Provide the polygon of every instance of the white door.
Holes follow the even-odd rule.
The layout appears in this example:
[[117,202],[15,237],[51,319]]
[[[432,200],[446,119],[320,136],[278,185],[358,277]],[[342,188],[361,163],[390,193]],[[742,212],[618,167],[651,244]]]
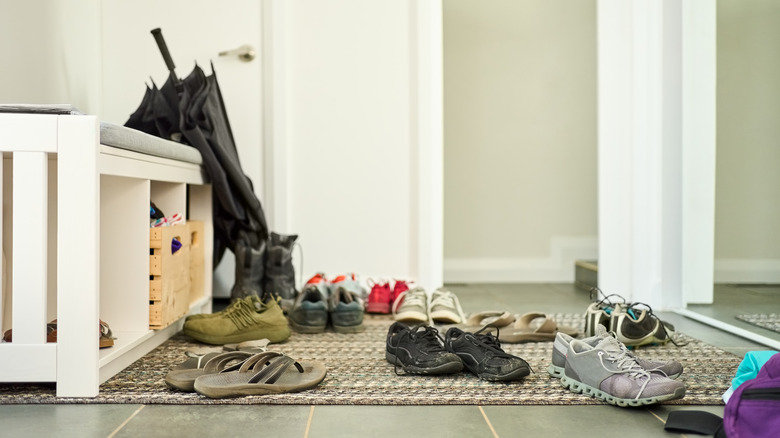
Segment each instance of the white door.
[[[209,75],[212,61],[220,85],[243,169],[254,184],[255,192],[262,202],[263,187],[262,110],[261,18],[261,2],[250,0],[233,0],[227,3],[211,0],[137,0],[133,1],[102,1],[103,74],[101,120],[123,125],[141,101],[147,84],[151,85],[150,76],[158,86],[162,86],[168,75],[168,70],[151,32],[155,28],[161,29],[180,79],[189,74],[196,63]],[[227,297],[233,284],[234,260],[229,250],[214,275],[214,296]],[[236,55],[219,56],[220,52],[237,48],[246,44],[252,46],[258,55],[253,61],[245,62]]]

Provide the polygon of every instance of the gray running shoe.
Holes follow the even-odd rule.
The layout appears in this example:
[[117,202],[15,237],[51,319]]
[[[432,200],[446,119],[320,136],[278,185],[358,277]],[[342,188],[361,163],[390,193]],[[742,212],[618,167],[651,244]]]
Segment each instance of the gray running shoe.
[[[624,346],[621,344],[627,355],[633,357],[640,366],[647,371],[654,374],[658,374],[672,379],[676,379],[683,373],[683,367],[681,363],[675,360],[661,361],[650,360],[638,357]],[[566,354],[570,343],[574,338],[564,333],[558,332],[554,342],[552,356],[552,362],[547,370],[551,377],[559,378],[563,376],[566,362]],[[611,335],[604,326],[599,324],[596,329],[597,335],[579,340],[592,346],[597,345],[602,339]]]
[[459,324],[465,322],[466,318],[456,295],[452,292],[444,288],[439,288],[432,293],[429,310],[430,318],[433,322],[447,324]]
[[355,279],[353,274],[351,281],[345,280],[334,282],[331,285],[329,304],[330,318],[334,331],[341,333],[354,333],[361,332],[366,328],[363,324],[364,304],[360,296],[360,292],[361,288]]
[[414,287],[411,289],[403,292],[396,297],[392,307],[392,311],[395,320],[408,323],[429,323],[428,304],[428,296],[424,289],[420,287]]
[[324,332],[328,321],[328,304],[327,289],[322,287],[318,284],[307,284],[298,295],[289,314],[290,326],[296,331],[302,333],[320,333]]
[[633,357],[628,354],[619,341],[611,336],[603,337],[594,347],[585,342],[574,339],[569,343],[564,373],[561,379],[562,386],[574,392],[596,397],[616,406],[640,406],[684,398],[686,388],[684,383],[650,372],[642,368]]

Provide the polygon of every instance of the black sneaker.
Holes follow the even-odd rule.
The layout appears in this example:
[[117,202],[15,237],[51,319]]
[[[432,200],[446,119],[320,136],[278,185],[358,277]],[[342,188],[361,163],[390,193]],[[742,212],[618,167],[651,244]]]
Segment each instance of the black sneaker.
[[386,360],[397,367],[400,366],[406,373],[428,375],[458,373],[464,368],[460,358],[455,354],[446,351],[436,329],[426,325],[419,325],[410,327],[396,321],[390,328],[387,336],[386,349]]
[[505,352],[501,348],[497,337],[488,333],[482,333],[491,326],[487,326],[474,333],[466,332],[455,327],[449,329],[446,334],[445,341],[446,349],[460,357],[466,369],[484,380],[493,381],[502,381],[517,380],[530,374],[530,367],[526,361],[518,357]]

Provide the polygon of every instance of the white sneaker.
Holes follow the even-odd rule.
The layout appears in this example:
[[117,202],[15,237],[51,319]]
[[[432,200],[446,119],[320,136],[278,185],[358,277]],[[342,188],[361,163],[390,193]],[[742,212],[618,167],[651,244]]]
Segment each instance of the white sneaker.
[[414,287],[411,289],[403,292],[396,297],[392,307],[392,312],[396,321],[400,321],[408,323],[429,323],[428,308],[428,296],[424,289],[420,287]]
[[432,293],[430,307],[430,319],[437,323],[448,324],[459,324],[465,322],[466,318],[456,295],[452,292],[444,288],[440,288]]

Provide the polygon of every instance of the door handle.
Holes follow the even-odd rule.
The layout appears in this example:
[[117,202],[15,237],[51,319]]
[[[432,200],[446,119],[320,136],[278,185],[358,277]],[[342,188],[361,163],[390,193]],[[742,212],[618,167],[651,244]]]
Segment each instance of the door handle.
[[245,44],[235,49],[223,51],[219,52],[219,56],[230,56],[237,55],[239,59],[245,62],[250,62],[256,57],[256,53],[255,49],[251,45]]

